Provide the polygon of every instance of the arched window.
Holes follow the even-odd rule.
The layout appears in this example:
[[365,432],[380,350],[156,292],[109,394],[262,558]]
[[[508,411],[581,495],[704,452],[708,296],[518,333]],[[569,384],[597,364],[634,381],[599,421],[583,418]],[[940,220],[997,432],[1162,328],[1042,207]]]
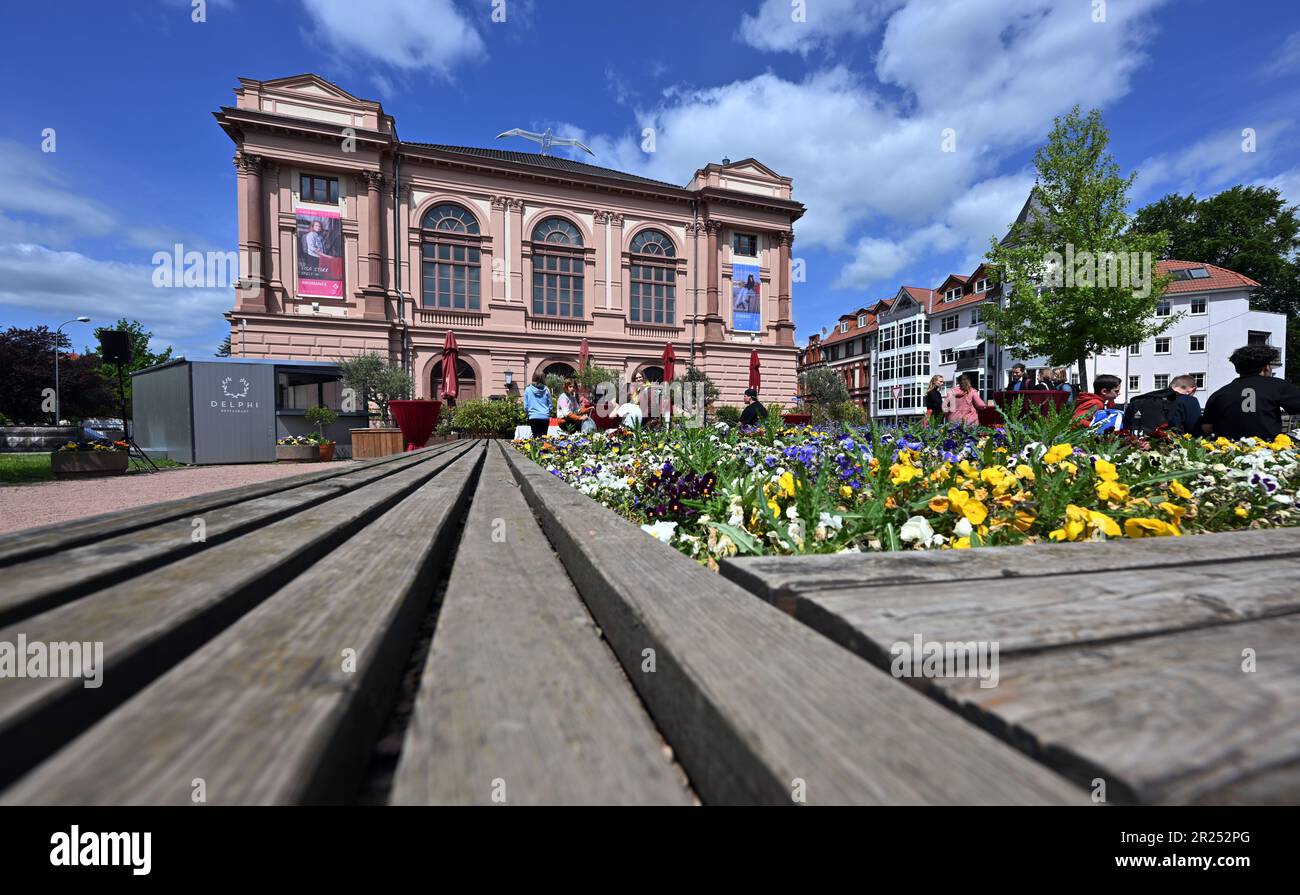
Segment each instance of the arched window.
[[422,218],[422,298],[424,306],[461,310],[480,310],[480,250],[481,233],[477,219],[466,208],[445,202],[432,208]]
[[648,229],[636,234],[630,245],[630,285],[629,318],[631,322],[675,325],[675,250],[671,239],[661,231]]
[[582,236],[573,224],[563,218],[553,217],[541,221],[532,231],[533,292],[532,313],[539,316],[584,317],[584,260]]

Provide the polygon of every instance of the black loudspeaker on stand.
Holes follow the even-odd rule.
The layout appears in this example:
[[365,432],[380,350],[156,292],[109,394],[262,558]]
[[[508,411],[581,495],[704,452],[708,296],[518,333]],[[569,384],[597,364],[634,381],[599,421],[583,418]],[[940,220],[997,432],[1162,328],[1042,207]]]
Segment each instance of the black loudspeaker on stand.
[[130,364],[132,357],[132,345],[129,332],[120,330],[102,330],[100,336],[102,363],[117,365],[121,416],[123,423],[123,435],[128,447],[128,456],[141,460],[153,471],[158,471],[157,467],[134,440],[127,414],[124,384],[124,366]]

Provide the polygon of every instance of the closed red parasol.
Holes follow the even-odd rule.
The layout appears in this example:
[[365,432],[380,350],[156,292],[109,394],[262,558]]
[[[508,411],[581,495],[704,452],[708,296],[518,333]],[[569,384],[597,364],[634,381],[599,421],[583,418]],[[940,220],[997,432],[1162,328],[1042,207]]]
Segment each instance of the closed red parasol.
[[458,395],[458,377],[457,373],[458,361],[458,345],[453,331],[448,330],[445,336],[442,357],[440,393],[445,398],[455,399]]
[[757,349],[752,349],[749,364],[749,372],[748,387],[757,390],[760,388],[761,382],[760,361]]
[[663,382],[667,383],[673,381],[675,374],[675,352],[672,343],[668,342],[662,355],[661,363],[663,370]]

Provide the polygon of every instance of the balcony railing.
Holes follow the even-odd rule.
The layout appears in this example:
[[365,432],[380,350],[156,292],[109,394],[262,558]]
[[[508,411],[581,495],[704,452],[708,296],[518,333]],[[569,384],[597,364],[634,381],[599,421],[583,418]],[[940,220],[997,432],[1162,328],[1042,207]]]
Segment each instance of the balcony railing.
[[446,309],[421,307],[415,306],[413,316],[413,324],[422,326],[443,327],[483,327],[488,314],[482,312],[474,311],[461,311]]
[[535,316],[529,315],[527,319],[527,330],[532,332],[571,334],[581,334],[586,333],[591,324],[590,320],[579,318],[566,318]]

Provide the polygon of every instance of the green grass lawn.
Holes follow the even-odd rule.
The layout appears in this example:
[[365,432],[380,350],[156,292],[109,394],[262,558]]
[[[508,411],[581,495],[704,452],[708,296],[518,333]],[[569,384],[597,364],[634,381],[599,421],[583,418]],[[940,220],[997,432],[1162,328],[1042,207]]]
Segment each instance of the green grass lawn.
[[[22,484],[54,480],[50,455],[43,453],[0,453],[0,484]],[[171,460],[155,459],[155,464],[161,469],[185,465]],[[134,462],[128,467],[127,474],[139,472],[139,466]]]

